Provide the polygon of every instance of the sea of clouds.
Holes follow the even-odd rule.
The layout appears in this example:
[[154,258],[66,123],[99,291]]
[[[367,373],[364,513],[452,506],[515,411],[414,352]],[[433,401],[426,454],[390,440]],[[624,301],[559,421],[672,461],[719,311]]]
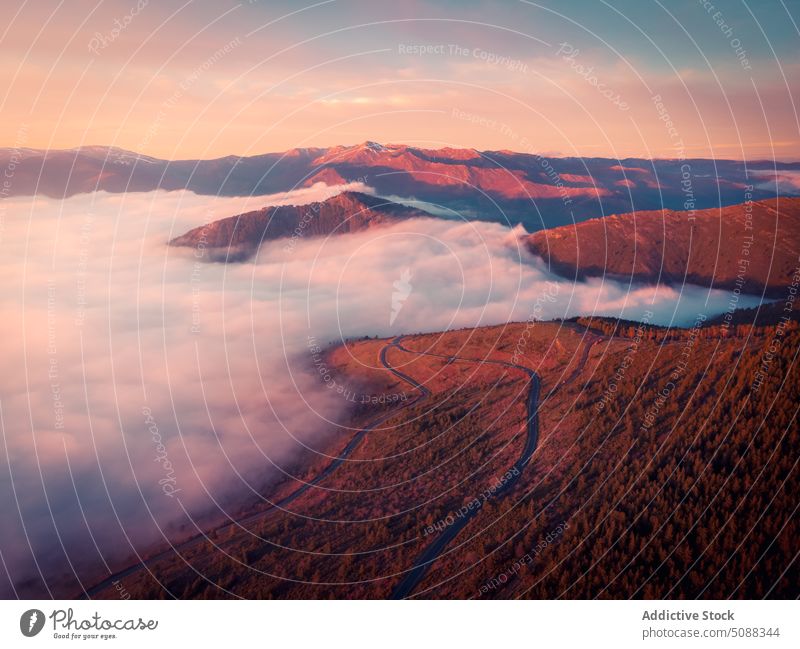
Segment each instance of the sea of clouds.
[[[184,192],[79,195],[68,199],[6,198],[0,224],[1,338],[4,371],[0,379],[0,506],[5,515],[0,531],[0,595],[42,595],[75,577],[89,581],[137,551],[192,533],[197,516],[224,517],[258,495],[270,481],[296,473],[298,449],[318,449],[345,419],[344,401],[325,387],[309,360],[308,336],[324,343],[362,335],[379,336],[526,320],[536,305],[538,319],[594,314],[638,319],[651,310],[654,323],[688,325],[700,312],[710,315],[726,310],[729,294],[692,287],[633,287],[604,279],[574,284],[553,276],[519,244],[522,231],[488,223],[420,219],[357,234],[318,239],[300,236],[291,247],[284,241],[266,242],[252,261],[234,264],[206,263],[202,250],[170,248],[165,242],[197,225],[269,204],[302,204],[326,198],[344,188],[317,186],[292,195],[246,198],[215,198]],[[756,299],[745,298],[738,305],[755,305]],[[371,190],[353,183],[346,189]]]

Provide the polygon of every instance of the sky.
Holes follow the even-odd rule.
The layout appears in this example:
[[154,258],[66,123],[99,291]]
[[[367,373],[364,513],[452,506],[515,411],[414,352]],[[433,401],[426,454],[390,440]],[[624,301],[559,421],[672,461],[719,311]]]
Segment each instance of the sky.
[[554,155],[594,157],[698,157],[800,160],[800,90],[800,3],[796,0],[726,0],[525,2],[305,0],[300,2],[109,0],[95,3],[46,0],[6,4],[0,46],[3,55],[0,146],[43,148],[110,145],[168,159],[210,158],[373,141],[439,148],[446,146],[493,150],[510,149]]

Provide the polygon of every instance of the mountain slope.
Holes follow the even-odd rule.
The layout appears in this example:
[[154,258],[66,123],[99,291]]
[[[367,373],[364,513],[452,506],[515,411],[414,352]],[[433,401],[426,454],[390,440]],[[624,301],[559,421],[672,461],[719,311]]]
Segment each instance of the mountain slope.
[[743,292],[783,297],[798,266],[800,254],[800,198],[781,198],[772,200],[697,211],[692,220],[690,212],[652,211],[616,215],[532,234],[526,241],[529,249],[544,259],[554,271],[568,278],[597,277],[607,275],[648,282],[690,283],[717,288],[739,289]]
[[[602,319],[575,322],[516,324],[403,337],[401,349],[390,340],[364,340],[329,349],[324,357],[339,381],[359,381],[370,395],[404,394],[405,400],[376,406],[353,402],[352,418],[324,454],[309,451],[304,471],[274,487],[236,519],[183,546],[153,549],[156,559],[117,578],[133,598],[387,598],[421,553],[468,512],[477,512],[437,558],[411,596],[426,598],[796,598],[800,581],[796,553],[798,491],[796,414],[800,385],[795,354],[800,338],[797,321],[781,326],[700,327],[672,330]],[[505,498],[483,498],[523,450],[527,375],[496,363],[515,359],[541,376],[540,442]],[[348,460],[325,474],[326,468],[349,447],[357,429],[388,413],[392,415],[353,446]],[[388,363],[427,388],[425,395],[375,363],[384,349]],[[284,507],[269,506],[322,475],[323,479]],[[119,598],[118,581],[110,581],[92,597]],[[778,337],[781,341],[767,370],[762,361]]]
[[413,217],[430,217],[429,213],[373,196],[356,192],[344,192],[321,202],[298,206],[290,205],[270,207],[222,219],[196,228],[170,241],[171,246],[192,247],[209,252],[212,259],[241,260],[251,255],[263,241],[283,238],[321,236],[355,232]]

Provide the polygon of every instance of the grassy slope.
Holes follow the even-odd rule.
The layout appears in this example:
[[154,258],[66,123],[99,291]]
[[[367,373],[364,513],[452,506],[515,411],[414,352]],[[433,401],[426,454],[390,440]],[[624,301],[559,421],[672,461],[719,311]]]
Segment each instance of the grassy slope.
[[[590,331],[582,325],[535,324],[518,362],[538,371],[542,379],[539,449],[510,496],[484,506],[433,567],[415,592],[428,597],[658,597],[797,596],[798,568],[790,563],[797,531],[797,431],[798,373],[793,354],[800,346],[800,336],[793,324],[779,336],[775,327],[740,327],[724,338],[717,329],[665,334],[647,329],[634,354],[630,353],[635,324],[611,334],[607,323],[594,323]],[[480,493],[516,459],[524,442],[524,374],[492,366],[413,356],[392,348],[388,361],[430,388],[430,398],[398,411],[395,419],[370,434],[352,458],[322,483],[329,490],[313,489],[291,504],[292,513],[271,514],[244,531],[227,531],[183,556],[200,575],[178,558],[162,561],[155,571],[172,594],[189,597],[386,597],[398,580],[397,568],[408,568],[429,539],[424,530]],[[509,361],[522,335],[525,324],[408,337],[403,344],[411,349]],[[340,375],[377,393],[411,389],[378,367],[377,356],[385,341],[367,340],[329,351],[329,360]],[[133,597],[166,597],[166,591],[144,572],[122,580]],[[751,389],[763,352],[777,338],[782,343],[759,390]],[[673,371],[684,366],[648,429],[641,428]],[[362,425],[388,407],[363,405],[353,408],[353,425]],[[319,457],[307,465],[306,476],[316,475],[328,461]],[[342,432],[328,452],[337,453],[350,437]],[[513,565],[539,546],[532,563]],[[486,586],[503,573],[503,583]]]

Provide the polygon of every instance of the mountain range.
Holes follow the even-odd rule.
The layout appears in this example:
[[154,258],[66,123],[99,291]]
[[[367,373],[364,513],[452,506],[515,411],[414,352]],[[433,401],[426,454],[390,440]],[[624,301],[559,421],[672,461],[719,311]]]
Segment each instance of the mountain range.
[[[592,317],[342,341],[319,350],[320,361],[342,385],[357,385],[368,401],[344,403],[343,423],[316,449],[304,447],[283,480],[258,486],[222,521],[185,524],[169,539],[84,575],[68,574],[55,592],[62,596],[157,598],[383,598],[387,597],[540,598],[797,597],[796,537],[797,434],[799,315],[786,301],[798,284],[800,198],[785,196],[800,165],[700,160],[632,160],[552,158],[516,153],[366,144],[244,158],[170,162],[100,146],[57,152],[3,150],[12,174],[5,196],[32,194],[63,196],[98,190],[113,192],[187,189],[206,195],[273,194],[323,182],[329,186],[360,182],[366,191],[346,191],[315,203],[266,207],[201,225],[169,241],[170,246],[199,249],[213,261],[239,262],[251,256],[262,242],[357,232],[415,218],[477,219],[526,226],[519,240],[550,272],[571,279],[608,276],[633,282],[690,283],[783,299],[729,321],[698,320],[690,330]],[[36,579],[23,583],[21,593],[41,596]]]
[[114,192],[188,189],[198,194],[231,196],[266,195],[310,186],[322,182],[332,185],[362,180],[380,195],[426,202],[433,208],[461,217],[513,224],[522,223],[530,232],[611,214],[656,209],[698,209],[741,203],[749,187],[753,200],[769,198],[777,193],[800,194],[800,163],[790,162],[689,159],[628,159],[561,157],[509,151],[483,151],[455,148],[428,149],[407,145],[385,145],[367,141],[359,145],[292,149],[284,152],[247,156],[230,156],[209,160],[165,160],[106,146],[88,146],[65,150],[44,150],[25,148],[0,148],[0,165],[13,171],[5,196],[40,194],[57,198],[99,190]]

